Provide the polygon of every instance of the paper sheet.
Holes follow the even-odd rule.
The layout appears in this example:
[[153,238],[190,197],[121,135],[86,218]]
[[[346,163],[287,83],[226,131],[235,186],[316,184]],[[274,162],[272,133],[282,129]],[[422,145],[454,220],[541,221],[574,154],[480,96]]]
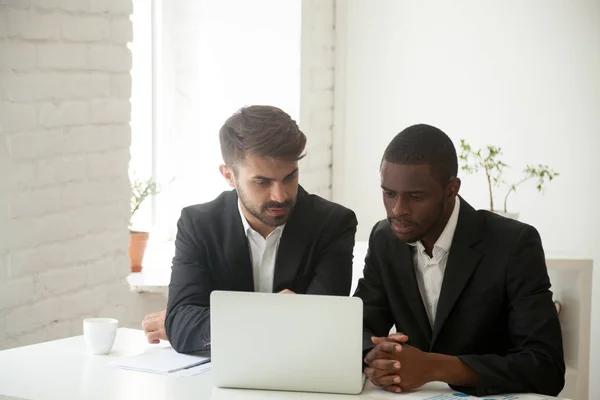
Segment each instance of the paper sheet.
[[433,394],[425,392],[419,393],[410,393],[405,396],[407,397],[400,397],[405,399],[426,400],[475,400],[473,399],[482,400],[543,400],[543,397],[532,395],[527,394],[521,395],[505,395],[486,397],[476,397],[457,392],[450,394]]
[[397,398],[401,398],[409,400],[446,400],[494,400],[543,400],[543,397],[525,394],[526,395],[505,395],[486,397],[476,397],[457,392],[450,394],[435,394],[425,392],[418,393],[408,393],[404,396]]
[[371,398],[376,399],[416,400],[506,400],[543,400],[544,397],[528,394],[512,394],[477,397],[454,391],[448,392],[449,388],[446,384],[438,383],[428,384],[421,389],[413,392],[408,392],[395,394],[374,386],[370,381],[366,382],[362,395],[367,395]]
[[192,376],[207,372],[211,370],[211,363],[209,362],[204,364],[203,364],[193,367],[181,370],[174,372],[169,375],[179,376],[183,377]]
[[[152,349],[144,353],[135,356],[124,358],[113,364],[118,367],[137,371],[164,374],[169,374],[184,371],[210,362],[210,357],[208,353],[186,354],[177,353],[172,347],[166,348]],[[205,372],[203,370],[196,373]],[[193,374],[193,371],[187,374]]]

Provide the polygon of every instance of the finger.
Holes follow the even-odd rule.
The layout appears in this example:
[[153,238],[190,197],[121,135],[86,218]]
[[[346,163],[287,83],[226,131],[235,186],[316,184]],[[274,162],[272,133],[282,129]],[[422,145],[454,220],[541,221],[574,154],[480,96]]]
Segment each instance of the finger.
[[404,343],[408,341],[408,336],[403,333],[399,332],[389,335],[389,339],[391,339],[398,342]]
[[157,320],[161,318],[160,313],[153,313],[146,315],[145,319],[150,321],[155,320]]
[[371,341],[375,344],[381,343],[382,342],[388,340],[388,338],[386,337],[380,337],[372,336],[371,339]]
[[150,321],[149,323],[148,319],[144,319],[141,324],[142,327],[145,332],[149,332],[148,331],[150,325]]
[[371,338],[372,342],[377,345],[378,344],[386,342],[392,343],[396,342],[395,341],[386,337],[375,337]]
[[379,382],[386,377],[392,377],[385,380],[386,384],[385,385],[380,383],[379,386],[383,386],[393,384],[393,377],[399,375],[399,370],[393,369],[386,369],[384,370],[370,367],[368,367],[372,369],[370,378],[372,381]]
[[380,351],[390,353],[398,353],[402,351],[402,345],[399,344],[395,342],[383,342],[379,344],[375,347]]
[[388,387],[396,385],[400,385],[401,379],[398,375],[385,375],[380,377],[373,380],[375,385],[382,387]]
[[385,376],[396,376],[396,372],[395,371],[387,370],[381,370],[374,368],[370,367],[366,367],[364,371],[365,375],[366,376],[375,384],[381,379]]
[[404,343],[408,341],[408,336],[403,334],[393,334],[388,337],[375,337],[371,338],[372,342],[375,344],[384,343],[382,342],[399,343]]
[[373,343],[377,345],[377,346],[381,345],[385,346],[386,349],[391,349],[395,348],[397,352],[398,351],[401,351],[401,343],[398,342],[394,340],[388,338],[384,338],[372,337],[371,339]]
[[367,364],[369,364],[373,362],[373,361],[377,359],[388,360],[397,360],[398,354],[400,353],[396,352],[391,352],[379,351],[377,348],[372,351],[368,353],[364,360]]
[[167,340],[166,335],[164,331],[155,331],[147,334],[148,341],[152,343],[152,342],[161,340]]
[[148,343],[152,344],[156,344],[160,343],[160,341],[157,337],[156,339],[153,334],[146,334],[147,340]]
[[384,387],[384,390],[389,391],[395,393],[399,393],[403,390],[398,386],[394,385],[392,385]]
[[369,367],[370,367],[382,370],[397,370],[401,368],[401,365],[399,361],[395,360],[376,359],[369,363]]
[[396,342],[392,342],[386,341],[388,342],[382,342],[378,344],[373,348],[372,352],[376,352],[380,353],[380,356],[375,358],[381,358],[388,359],[397,357],[398,353],[402,352],[402,345]]
[[400,352],[402,352],[402,346],[398,344],[392,343],[386,342],[388,343],[382,343],[378,345],[370,351],[367,355],[364,360],[367,363],[369,363],[376,359],[396,360]]
[[160,330],[159,325],[160,324],[152,323],[147,323],[142,325],[146,333],[155,332]]
[[157,317],[153,317],[149,315],[145,317],[142,322],[142,326],[145,330],[147,327],[158,326],[161,322],[162,324],[162,320]]

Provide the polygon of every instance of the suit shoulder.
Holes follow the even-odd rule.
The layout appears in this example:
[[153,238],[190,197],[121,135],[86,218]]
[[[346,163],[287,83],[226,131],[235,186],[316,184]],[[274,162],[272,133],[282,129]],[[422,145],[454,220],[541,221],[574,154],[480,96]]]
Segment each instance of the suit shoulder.
[[376,245],[387,244],[391,240],[395,240],[396,238],[394,234],[391,229],[390,225],[387,219],[384,219],[377,222],[373,227],[370,236],[369,240],[372,245]]
[[494,238],[501,238],[503,242],[510,238],[516,242],[524,236],[539,237],[539,234],[536,228],[526,223],[485,210],[478,210],[477,212],[484,222],[484,229],[486,236],[490,236]]
[[312,214],[314,219],[320,220],[328,218],[341,219],[351,219],[356,220],[356,216],[353,210],[342,205],[326,199],[314,194],[307,194],[306,199],[306,204],[309,206],[308,209]]

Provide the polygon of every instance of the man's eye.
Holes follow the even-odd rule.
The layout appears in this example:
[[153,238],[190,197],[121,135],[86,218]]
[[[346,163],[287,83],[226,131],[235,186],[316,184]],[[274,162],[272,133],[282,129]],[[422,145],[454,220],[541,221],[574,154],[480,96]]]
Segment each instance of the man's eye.
[[384,190],[384,194],[386,197],[390,197],[391,198],[395,197],[395,192],[386,190]]
[[420,195],[412,194],[411,196],[410,194],[410,199],[415,201],[419,201],[423,199],[422,195]]
[[265,185],[269,183],[269,181],[263,180],[258,180],[257,179],[256,184],[260,186]]
[[285,177],[284,180],[286,182],[290,182],[294,180],[297,176],[297,173],[293,173],[295,174]]

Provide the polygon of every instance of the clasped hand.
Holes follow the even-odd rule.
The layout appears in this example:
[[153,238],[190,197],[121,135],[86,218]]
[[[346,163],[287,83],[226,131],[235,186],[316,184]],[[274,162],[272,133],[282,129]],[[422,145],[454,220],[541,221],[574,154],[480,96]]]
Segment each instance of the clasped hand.
[[386,390],[395,393],[417,389],[429,381],[428,358],[429,354],[407,344],[408,337],[402,333],[396,333],[386,337],[373,337],[372,340],[375,346],[365,357],[365,362],[367,366],[365,369],[365,374],[371,381],[375,385],[381,387]]

